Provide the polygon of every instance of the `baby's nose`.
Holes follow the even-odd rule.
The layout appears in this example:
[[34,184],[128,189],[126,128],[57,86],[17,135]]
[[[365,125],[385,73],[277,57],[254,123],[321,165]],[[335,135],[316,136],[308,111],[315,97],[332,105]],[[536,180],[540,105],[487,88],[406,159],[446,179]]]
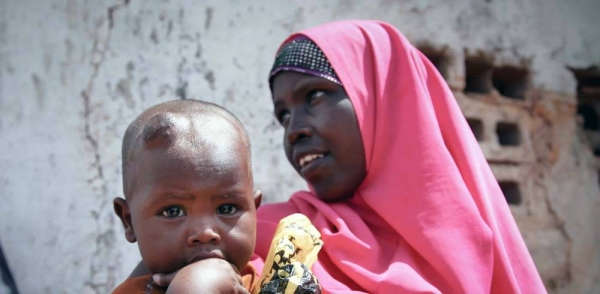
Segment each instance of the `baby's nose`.
[[190,232],[188,238],[188,242],[187,242],[189,246],[194,246],[199,244],[218,243],[221,239],[218,233],[216,228],[212,225],[208,223],[204,222],[192,222],[190,226]]

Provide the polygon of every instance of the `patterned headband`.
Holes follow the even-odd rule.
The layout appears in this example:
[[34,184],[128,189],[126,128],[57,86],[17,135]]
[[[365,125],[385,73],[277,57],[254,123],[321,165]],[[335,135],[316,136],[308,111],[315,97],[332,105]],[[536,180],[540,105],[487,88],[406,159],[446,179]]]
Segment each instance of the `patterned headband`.
[[294,71],[313,75],[327,79],[341,86],[342,84],[330,63],[319,47],[312,41],[305,37],[301,37],[295,39],[288,43],[284,44],[276,56],[275,61],[270,73],[269,80],[271,82],[273,77],[278,73],[282,71]]

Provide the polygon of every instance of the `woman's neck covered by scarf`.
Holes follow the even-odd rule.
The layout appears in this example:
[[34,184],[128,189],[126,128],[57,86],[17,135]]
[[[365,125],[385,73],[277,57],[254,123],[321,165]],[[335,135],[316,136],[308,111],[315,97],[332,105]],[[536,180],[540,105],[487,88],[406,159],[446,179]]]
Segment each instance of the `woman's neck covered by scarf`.
[[397,29],[386,23],[370,21],[340,21],[315,27],[290,36],[284,44],[300,35],[308,37],[321,49],[335,70],[354,106],[363,140],[367,164],[367,176],[352,198],[341,202],[324,203],[310,192],[296,192],[287,203],[265,205],[258,210],[257,266],[264,259],[279,219],[292,213],[301,212],[308,216],[321,233],[324,244],[313,270],[325,293],[346,293],[353,290],[376,293],[544,293],[545,289],[496,180],[450,89],[435,68]]

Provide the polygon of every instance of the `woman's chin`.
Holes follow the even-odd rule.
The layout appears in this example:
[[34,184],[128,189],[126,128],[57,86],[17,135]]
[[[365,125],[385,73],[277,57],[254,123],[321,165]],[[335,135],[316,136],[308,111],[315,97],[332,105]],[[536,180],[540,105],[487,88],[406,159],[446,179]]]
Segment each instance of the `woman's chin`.
[[324,202],[329,203],[339,202],[350,198],[354,195],[352,193],[348,194],[338,193],[340,192],[334,191],[329,191],[315,188],[315,186],[312,186],[317,198]]

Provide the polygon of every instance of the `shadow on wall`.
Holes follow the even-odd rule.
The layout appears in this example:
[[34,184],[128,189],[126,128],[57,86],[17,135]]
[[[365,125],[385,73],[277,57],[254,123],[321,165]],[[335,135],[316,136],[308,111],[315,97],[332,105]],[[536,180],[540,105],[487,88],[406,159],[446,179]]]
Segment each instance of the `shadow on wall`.
[[0,285],[0,294],[18,294],[18,291],[10,270],[6,261],[6,260],[1,244],[0,247],[0,272],[1,276]]

